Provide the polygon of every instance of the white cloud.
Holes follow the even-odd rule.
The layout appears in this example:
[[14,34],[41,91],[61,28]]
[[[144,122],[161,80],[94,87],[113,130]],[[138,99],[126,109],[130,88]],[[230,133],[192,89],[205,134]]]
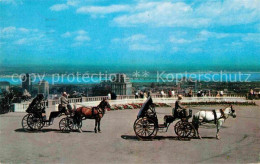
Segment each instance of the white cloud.
[[24,38],[17,40],[15,43],[15,44],[22,45],[27,43],[29,39],[25,38]]
[[158,51],[162,48],[161,47],[156,40],[153,40],[146,37],[148,36],[141,34],[136,34],[131,36],[123,38],[116,38],[112,39],[112,43],[117,44],[122,44],[128,46],[129,50],[136,51]]
[[12,33],[16,31],[16,27],[10,26],[8,27],[6,27],[1,30],[1,33],[4,34],[8,34]]
[[35,43],[39,42],[43,43],[41,42],[46,42],[46,40],[48,43],[48,39],[47,41],[45,35],[43,34],[37,34],[39,35],[24,37],[25,38],[21,38],[16,41],[14,41],[14,44],[21,45],[33,45]]
[[233,25],[246,24],[255,22],[259,22],[260,18],[260,0],[225,0],[223,1],[201,1],[201,3],[195,5],[182,2],[155,2],[145,3],[141,2],[137,4],[132,6],[132,10],[126,14],[115,17],[113,20],[114,23],[120,26],[135,26],[145,24],[155,26],[178,27],[192,27],[190,28],[207,27],[213,25]]
[[79,42],[89,41],[91,39],[87,36],[81,35],[77,36],[76,35],[75,40]]
[[65,32],[67,33],[62,34],[61,37],[66,38],[71,37],[72,34],[69,32]]
[[66,4],[56,4],[50,7],[51,12],[52,11],[60,11],[68,9],[70,7]]
[[125,43],[126,42],[133,42],[142,40],[146,40],[147,37],[145,35],[141,34],[136,34],[134,35],[133,35],[129,37],[127,37],[123,39]]
[[19,28],[18,30],[24,33],[28,33],[30,30],[26,28]]
[[97,14],[107,14],[121,12],[129,11],[131,9],[130,6],[126,5],[112,5],[108,6],[87,6],[81,7],[76,10],[77,13],[88,14],[96,15]]
[[75,7],[81,2],[78,0],[67,0],[67,2],[62,4],[56,4],[50,7],[49,9],[52,11],[60,11],[68,9],[70,9],[68,8],[72,6]]
[[84,30],[79,30],[75,32],[79,34],[77,35],[86,35],[88,33]]
[[18,27],[10,26],[8,27],[0,28],[0,38],[2,38],[9,39],[7,38],[13,39],[17,38],[26,37],[26,35],[31,34],[29,35],[34,35],[38,33],[38,29],[30,29],[22,27]]
[[135,52],[135,50],[148,51],[156,51],[161,48],[160,47],[159,45],[153,45],[138,43],[133,43],[135,44],[130,44],[129,47],[130,50],[134,50]]
[[247,33],[249,34],[245,34],[242,38],[243,41],[248,42],[256,42],[260,43],[260,33]]
[[[51,39],[47,38],[43,31],[41,31],[37,29],[30,29],[23,27],[18,27],[10,26],[8,27],[0,28],[0,40],[5,42],[8,43],[7,46],[11,46],[14,44],[16,45],[35,46],[39,47],[39,45],[45,46],[49,46],[52,41]],[[51,29],[50,32],[52,31]]]
[[74,47],[80,47],[78,46],[88,45],[88,43],[91,39],[88,35],[88,33],[84,30],[78,30],[76,31],[63,33],[61,36],[61,37],[66,38],[73,39],[72,42],[71,46]]
[[170,42],[180,44],[184,44],[192,42],[193,41],[181,38],[176,38],[175,36],[171,36],[169,40]]
[[67,5],[72,6],[77,6],[80,2],[77,0],[68,0],[67,3]]
[[222,39],[228,37],[240,37],[243,35],[241,34],[237,34],[223,33],[211,32],[206,30],[202,30],[193,36],[189,34],[182,32],[175,33],[175,34],[170,36],[168,41],[174,44],[187,44],[191,43],[200,42],[206,41],[211,38],[218,39]]
[[20,0],[0,0],[0,5],[1,3],[4,4],[12,4],[13,5],[22,4],[22,1]]
[[187,49],[187,52],[192,53],[198,53],[204,51],[200,48],[194,47],[190,49]]
[[183,26],[191,26],[195,27],[202,26],[207,26],[208,24],[208,20],[204,18],[196,18],[192,17],[193,11],[192,7],[184,3],[180,2],[175,3],[167,2],[157,2],[155,3],[143,4],[139,4],[135,6],[135,12],[131,13],[121,16],[116,17],[113,21],[117,24],[121,26],[125,26],[143,24],[147,24],[155,26],[174,26],[178,27]]

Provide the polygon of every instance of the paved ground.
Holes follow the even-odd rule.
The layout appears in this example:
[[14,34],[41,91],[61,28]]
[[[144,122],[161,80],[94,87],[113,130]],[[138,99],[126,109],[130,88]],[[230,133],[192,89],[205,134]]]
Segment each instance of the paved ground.
[[[221,130],[221,140],[215,140],[215,134],[216,130],[214,126],[210,125],[199,128],[203,139],[201,140],[197,139],[193,139],[189,141],[180,141],[176,140],[172,125],[167,133],[158,133],[158,137],[152,141],[138,141],[134,134],[133,126],[138,110],[111,111],[106,114],[102,121],[102,133],[93,134],[94,120],[86,120],[83,124],[83,133],[79,133],[75,132],[67,134],[58,132],[58,123],[60,119],[55,120],[54,125],[38,133],[32,133],[24,132],[21,128],[21,122],[22,118],[25,113],[11,113],[0,116],[0,163],[40,163],[44,162],[51,163],[143,163],[236,163],[253,163],[260,162],[260,108],[257,106],[235,106],[237,113],[237,118],[230,118],[225,122],[224,126]],[[171,112],[170,108],[157,109],[159,121],[163,122],[163,116]],[[217,107],[201,107],[211,109]]]

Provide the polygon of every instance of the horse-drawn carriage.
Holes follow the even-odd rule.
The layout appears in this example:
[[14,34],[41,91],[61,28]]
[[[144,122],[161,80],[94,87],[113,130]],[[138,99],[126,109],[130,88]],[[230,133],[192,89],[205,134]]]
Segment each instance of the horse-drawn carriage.
[[175,125],[174,128],[175,132],[180,139],[189,137],[193,137],[196,135],[196,131],[192,123],[187,121],[192,115],[192,110],[189,110],[189,115],[184,117],[181,115],[176,116],[168,115],[164,116],[164,124],[159,124],[158,121],[157,115],[155,109],[155,105],[154,105],[151,97],[150,96],[142,106],[137,116],[137,118],[135,122],[133,127],[135,133],[137,137],[143,140],[148,139],[153,139],[157,134],[158,130],[162,130],[166,129],[166,133],[171,123],[173,123],[175,120],[180,119]]
[[52,125],[55,118],[63,116],[67,116],[63,118],[62,118],[59,123],[59,127],[62,132],[68,132],[72,131],[77,130],[81,132],[82,122],[82,120],[90,119],[94,119],[96,120],[95,125],[95,132],[97,132],[97,127],[98,125],[98,130],[100,133],[100,123],[101,119],[105,113],[105,109],[106,107],[110,107],[109,103],[105,100],[102,100],[100,103],[97,107],[90,108],[86,107],[80,107],[76,109],[70,109],[66,110],[66,108],[61,106],[61,103],[58,108],[60,110],[56,111],[52,111],[50,114],[49,118],[47,119],[45,115],[45,107],[43,103],[43,95],[38,95],[31,103],[26,111],[28,114],[25,115],[22,120],[22,126],[25,131],[38,131],[45,127]]
[[77,123],[76,122],[72,111],[69,112],[65,110],[60,105],[59,107],[59,111],[52,111],[50,114],[49,118],[47,119],[45,115],[45,107],[42,101],[43,97],[39,94],[32,102],[29,106],[26,111],[28,114],[25,115],[22,120],[22,126],[25,131],[38,131],[42,129],[43,127],[47,127],[52,125],[55,118],[60,117],[65,115],[67,117],[62,118],[59,123],[59,127],[62,132],[67,132],[81,128],[83,122]]

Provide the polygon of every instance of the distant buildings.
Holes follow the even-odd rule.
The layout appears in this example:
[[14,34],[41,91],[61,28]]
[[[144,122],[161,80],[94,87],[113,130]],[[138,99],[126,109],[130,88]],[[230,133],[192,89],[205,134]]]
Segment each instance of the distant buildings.
[[25,90],[25,89],[30,93],[32,90],[32,83],[30,75],[27,73],[24,77],[23,75],[22,82],[22,89]]
[[9,92],[10,90],[10,83],[5,81],[1,81],[0,84],[0,89],[1,91],[0,92],[6,91]]
[[129,79],[125,74],[116,74],[116,77],[113,79],[112,80],[110,84],[111,86],[111,91],[118,95],[132,95],[132,84]]
[[43,80],[39,82],[38,85],[38,94],[43,94],[45,98],[48,98],[49,96],[49,83],[47,81]]

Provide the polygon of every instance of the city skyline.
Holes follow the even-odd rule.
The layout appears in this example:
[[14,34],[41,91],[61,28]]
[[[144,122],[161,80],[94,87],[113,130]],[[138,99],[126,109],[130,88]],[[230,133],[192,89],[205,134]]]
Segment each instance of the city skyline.
[[186,0],[164,1],[149,1],[145,0],[139,1],[111,1],[105,0],[97,2],[91,1],[63,0],[56,1],[48,0],[33,1],[29,0],[0,0],[0,57],[0,64],[3,69],[7,69],[12,66],[21,68],[30,67],[37,70],[39,66],[47,65],[55,69],[62,69],[66,70],[66,66],[78,68],[86,66],[113,67],[118,70],[145,66],[151,69],[174,69],[187,71],[200,70],[229,70],[260,71],[260,66],[259,62],[260,52],[259,46],[260,40],[260,1],[251,0],[195,1]]

